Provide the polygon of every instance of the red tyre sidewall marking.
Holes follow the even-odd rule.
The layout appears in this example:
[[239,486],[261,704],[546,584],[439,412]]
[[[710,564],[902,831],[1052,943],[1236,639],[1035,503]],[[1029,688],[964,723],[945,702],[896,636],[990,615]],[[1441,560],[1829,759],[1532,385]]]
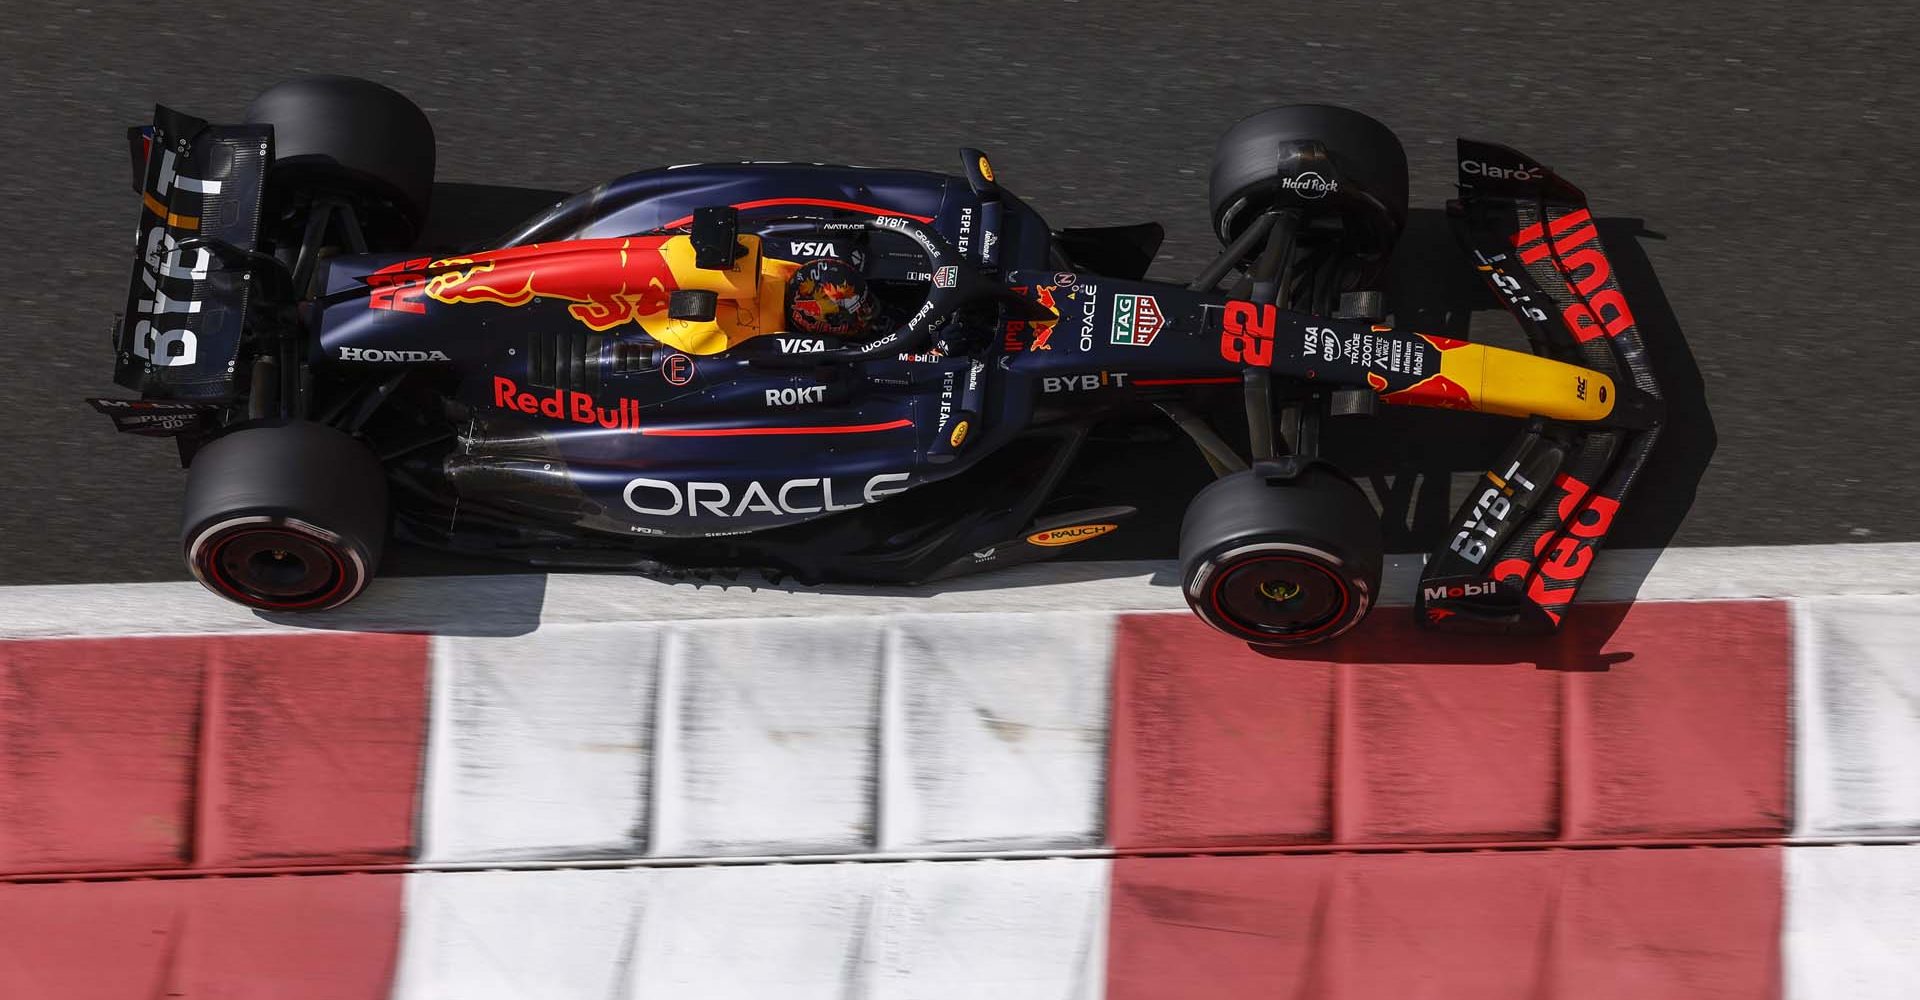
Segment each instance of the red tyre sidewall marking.
[[[266,529],[254,527],[228,533],[211,545],[202,569],[227,597],[245,605],[280,610],[297,610],[325,605],[347,585],[347,569],[345,561],[335,547],[323,540],[278,527]],[[226,546],[237,538],[260,532],[275,534],[291,534],[320,544],[334,564],[336,584],[319,598],[293,602],[282,602],[244,596],[219,569],[219,556]]]
[[[1257,563],[1269,561],[1291,562],[1308,566],[1324,574],[1340,588],[1341,604],[1335,615],[1325,623],[1305,631],[1287,633],[1283,636],[1269,636],[1265,638],[1291,641],[1317,634],[1341,622],[1352,604],[1351,589],[1344,578],[1321,563],[1294,556],[1265,555],[1242,561],[1223,568],[1209,589],[1209,601],[1215,613],[1222,621],[1235,621],[1222,607],[1220,591],[1226,579],[1235,571]],[[1247,629],[1251,633],[1257,630]]]

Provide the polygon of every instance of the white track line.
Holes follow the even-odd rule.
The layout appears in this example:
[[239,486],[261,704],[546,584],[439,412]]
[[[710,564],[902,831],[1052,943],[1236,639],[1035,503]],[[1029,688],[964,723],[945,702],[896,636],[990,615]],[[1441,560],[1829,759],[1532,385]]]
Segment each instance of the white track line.
[[[1045,563],[915,588],[672,583],[629,575],[536,574],[382,579],[345,610],[305,616],[262,616],[214,597],[194,583],[97,584],[0,588],[0,637],[112,636],[306,630],[413,631],[473,635],[521,635],[543,624],[783,617],[1058,611],[1184,611],[1171,561]],[[1920,593],[1920,542],[1805,546],[1693,548],[1603,551],[1581,592],[1581,601],[1742,599]],[[1384,605],[1411,603],[1421,556],[1393,556],[1383,583]]]

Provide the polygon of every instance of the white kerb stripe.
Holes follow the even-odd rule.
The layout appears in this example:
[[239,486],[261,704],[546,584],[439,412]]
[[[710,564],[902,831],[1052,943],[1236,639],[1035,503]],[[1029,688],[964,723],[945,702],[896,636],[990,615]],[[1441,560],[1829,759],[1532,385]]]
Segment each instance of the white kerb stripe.
[[1783,960],[1785,968],[1785,1000],[1912,1000],[1920,985],[1920,845],[1852,845],[1786,848]]
[[898,690],[885,742],[893,763],[881,791],[886,820],[881,851],[906,851],[1094,847],[1102,843],[1113,615],[1076,612],[1056,614],[922,616],[896,619],[888,660],[890,681]]
[[645,909],[643,903],[650,873],[643,870],[417,873],[407,876],[395,1000],[606,1000],[629,996],[628,971]]
[[1057,859],[1034,861],[801,865],[772,867],[562,872],[417,873],[409,876],[397,1000],[638,1000],[655,997],[752,1000],[861,997],[873,1000],[974,1000],[1097,1000],[1104,995],[1105,937],[1109,864],[1102,860]]
[[883,621],[876,619],[767,619],[678,625],[678,641],[666,667],[674,673],[679,696],[673,712],[678,760],[660,760],[655,777],[666,777],[672,808],[655,827],[650,854],[675,856],[788,853],[837,853],[872,849]]
[[433,693],[423,797],[422,861],[430,862],[636,855],[645,851],[649,813],[645,796],[653,747],[650,720],[664,628],[652,625],[619,624],[603,626],[553,626],[529,636],[487,639],[438,637],[433,643]]
[[1072,613],[699,621],[670,626],[628,623],[548,626],[530,635],[503,639],[437,638],[434,644],[434,708],[429,724],[422,861],[429,864],[586,861],[604,858],[898,853],[1091,848],[1102,842],[1112,615]]
[[[1795,613],[1796,760],[1797,836],[1844,837],[1851,835],[1920,835],[1920,596],[1869,597],[1809,599],[1798,603]],[[1914,945],[1920,951],[1920,927],[1916,927]]]

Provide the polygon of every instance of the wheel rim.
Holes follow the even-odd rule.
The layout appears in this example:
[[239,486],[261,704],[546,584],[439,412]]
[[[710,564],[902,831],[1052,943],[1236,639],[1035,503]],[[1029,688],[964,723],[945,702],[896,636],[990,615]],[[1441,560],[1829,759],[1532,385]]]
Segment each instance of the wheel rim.
[[1343,622],[1353,602],[1351,591],[1345,579],[1323,563],[1294,555],[1261,555],[1224,566],[1215,578],[1210,593],[1211,606],[1221,620],[1240,633],[1264,639],[1298,639],[1321,634]]
[[211,527],[198,536],[189,555],[190,566],[203,584],[231,600],[253,607],[274,610],[311,610],[333,606],[353,596],[365,580],[364,563],[337,535],[295,519],[240,518]]

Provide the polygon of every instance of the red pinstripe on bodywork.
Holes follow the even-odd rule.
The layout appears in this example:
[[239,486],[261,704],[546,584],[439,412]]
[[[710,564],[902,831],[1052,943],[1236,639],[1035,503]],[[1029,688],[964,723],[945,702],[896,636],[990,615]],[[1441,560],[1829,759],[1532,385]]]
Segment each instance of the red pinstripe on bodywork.
[[902,418],[894,421],[867,424],[812,426],[771,426],[716,428],[640,428],[639,433],[650,436],[675,437],[714,437],[853,434],[880,432],[913,426],[910,419]]
[[[935,220],[931,217],[901,212],[881,207],[831,199],[795,197],[754,200],[736,203],[730,207],[744,211],[767,207],[788,206],[804,206],[833,208],[873,215],[891,215],[912,219],[923,224],[930,224]],[[671,229],[691,224],[694,216],[688,215],[664,224],[661,229]]]

